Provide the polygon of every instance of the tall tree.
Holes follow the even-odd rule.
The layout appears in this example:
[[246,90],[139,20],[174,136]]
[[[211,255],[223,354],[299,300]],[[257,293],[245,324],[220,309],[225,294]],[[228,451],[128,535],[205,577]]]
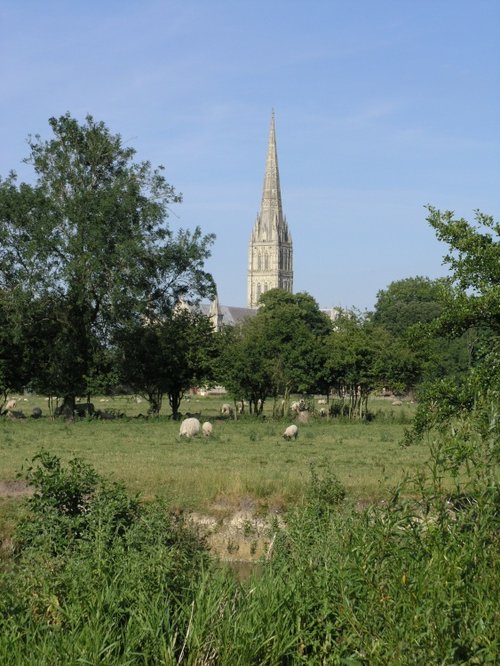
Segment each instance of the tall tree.
[[4,292],[0,290],[0,413],[1,413],[10,391],[18,391],[22,389],[26,380],[26,365],[23,348],[17,340],[15,325],[11,310],[8,305],[8,301]]
[[385,384],[389,370],[385,362],[391,343],[391,336],[384,328],[373,323],[367,315],[354,312],[344,312],[335,321],[334,328],[327,341],[326,346],[327,357],[323,367],[324,381],[335,390],[341,401],[342,411],[345,405],[349,418],[366,418],[368,413],[368,401],[370,393],[376,388]]
[[[173,232],[166,222],[170,205],[182,199],[166,181],[161,168],[153,169],[149,162],[134,162],[134,149],[124,146],[120,136],[112,134],[104,124],[88,116],[82,124],[67,114],[49,121],[54,137],[44,142],[38,135],[29,139],[31,152],[26,161],[33,166],[36,176],[36,185],[18,184],[14,172],[0,182],[0,284],[19,311],[27,304],[23,314],[49,327],[54,340],[53,362],[58,365],[58,389],[71,409],[75,395],[85,393],[102,371],[103,350],[110,345],[117,330],[131,320],[153,319],[169,312],[181,296],[188,300],[212,293],[212,277],[203,270],[214,236],[202,236],[201,230]],[[51,342],[46,340],[39,353],[46,356]],[[42,389],[43,374],[37,378]]]
[[233,335],[228,334],[222,354],[222,381],[235,398],[246,398],[259,413],[265,400],[270,397],[275,398],[275,412],[278,408],[277,399],[281,396],[287,401],[291,393],[315,390],[321,379],[324,360],[324,342],[331,329],[331,321],[319,308],[315,300],[307,293],[292,294],[280,289],[272,289],[261,296],[259,309],[255,317],[246,321]]

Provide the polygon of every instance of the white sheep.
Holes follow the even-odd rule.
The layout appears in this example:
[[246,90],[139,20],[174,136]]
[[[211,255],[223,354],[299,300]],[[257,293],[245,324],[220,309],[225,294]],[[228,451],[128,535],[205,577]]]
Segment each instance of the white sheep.
[[296,425],[292,424],[292,425],[288,426],[283,434],[283,438],[287,440],[296,439],[298,435],[298,428]]
[[309,421],[310,414],[308,410],[303,410],[305,411],[300,411],[297,416],[297,420],[299,423],[303,423],[307,424]]
[[7,411],[11,411],[15,410],[16,404],[17,406],[17,401],[14,399],[9,399],[6,404],[5,406],[5,410]]
[[306,405],[304,400],[302,399],[300,400],[292,403],[290,407],[292,414],[298,415],[298,414],[306,409]]
[[207,421],[202,424],[202,431],[204,436],[207,437],[211,436],[213,431],[213,427],[211,423]]
[[232,406],[226,403],[224,403],[221,407],[221,415],[226,416],[232,416],[233,414],[233,410]]
[[201,427],[200,422],[197,418],[191,417],[182,421],[179,433],[180,437],[185,436],[189,438],[199,434]]

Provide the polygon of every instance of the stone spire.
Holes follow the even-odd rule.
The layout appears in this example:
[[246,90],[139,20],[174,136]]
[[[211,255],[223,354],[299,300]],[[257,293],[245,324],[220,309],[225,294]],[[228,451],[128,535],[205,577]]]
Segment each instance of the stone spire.
[[261,294],[272,288],[283,288],[291,293],[293,289],[293,255],[292,240],[286,220],[283,214],[277,152],[274,110],[271,119],[262,198],[260,212],[257,217],[251,236],[249,247],[248,286],[248,307],[257,307],[258,301]]

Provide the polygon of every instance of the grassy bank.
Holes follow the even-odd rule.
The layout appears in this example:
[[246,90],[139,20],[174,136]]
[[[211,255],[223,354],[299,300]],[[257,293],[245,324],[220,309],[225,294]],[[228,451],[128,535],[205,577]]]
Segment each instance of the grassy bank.
[[272,557],[262,561],[258,574],[242,582],[208,557],[203,544],[179,516],[157,501],[140,505],[119,487],[98,479],[92,469],[75,461],[65,466],[50,456],[40,459],[30,477],[40,494],[31,503],[31,517],[19,524],[13,560],[0,570],[0,660],[5,666],[71,664],[101,664],[116,665],[173,664],[227,666],[323,664],[343,666],[416,666],[497,663],[498,546],[494,537],[496,498],[494,488],[476,488],[477,494],[452,502],[433,483],[408,487],[410,501],[394,493],[390,502],[356,510],[346,499],[343,487],[328,468],[315,472],[305,485],[306,495],[303,505],[287,512],[286,528],[274,527]]

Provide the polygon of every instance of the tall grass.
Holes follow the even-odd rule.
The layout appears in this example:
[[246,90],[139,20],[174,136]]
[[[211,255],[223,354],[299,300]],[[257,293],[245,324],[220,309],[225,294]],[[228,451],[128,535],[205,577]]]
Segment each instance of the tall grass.
[[62,464],[45,453],[28,475],[35,485],[36,495],[29,500],[30,517],[21,523],[16,538],[16,556],[0,579],[0,659],[2,664],[197,664],[245,665],[312,664],[364,665],[495,664],[497,660],[498,543],[494,532],[498,497],[495,485],[470,485],[468,494],[443,491],[438,461],[430,477],[419,475],[397,487],[384,502],[356,511],[329,465],[313,466],[303,505],[288,512],[285,529],[275,526],[271,558],[263,560],[257,574],[242,582],[206,555],[202,541],[160,502],[142,504],[127,495],[122,487],[104,481],[83,463]]

